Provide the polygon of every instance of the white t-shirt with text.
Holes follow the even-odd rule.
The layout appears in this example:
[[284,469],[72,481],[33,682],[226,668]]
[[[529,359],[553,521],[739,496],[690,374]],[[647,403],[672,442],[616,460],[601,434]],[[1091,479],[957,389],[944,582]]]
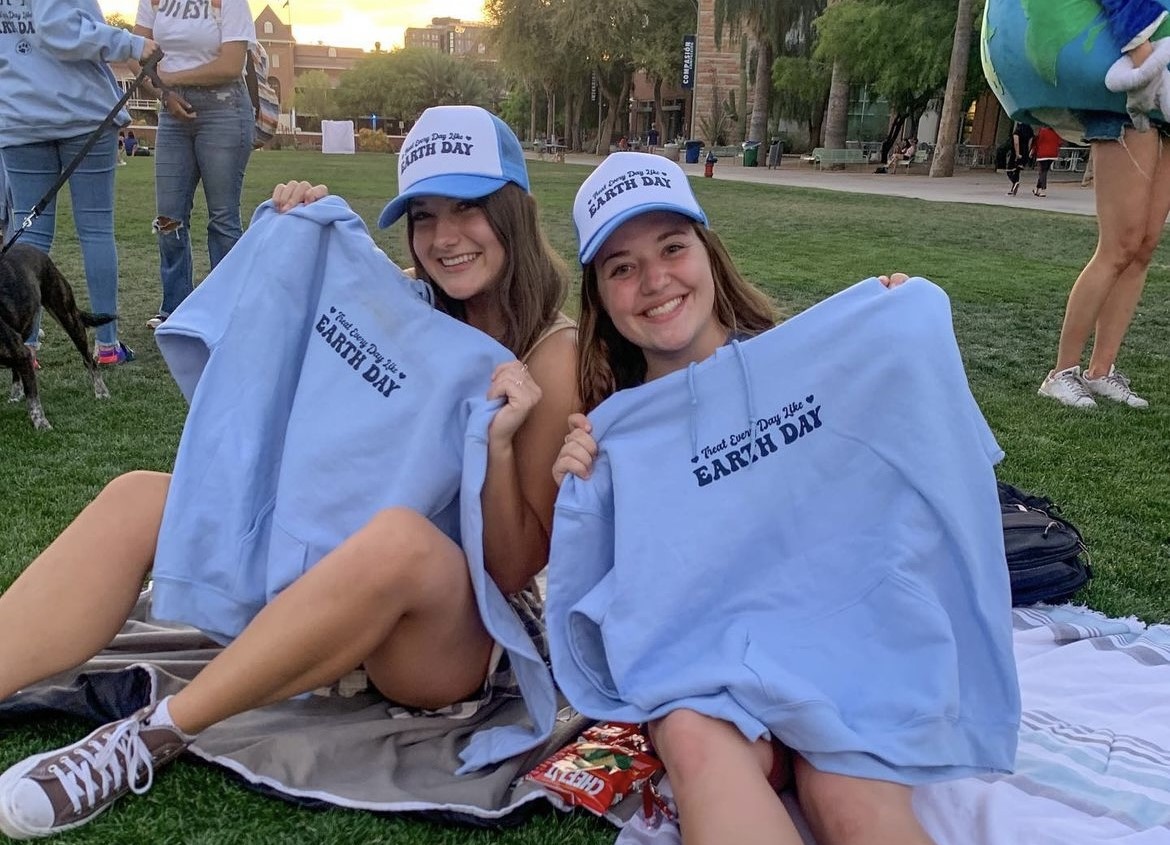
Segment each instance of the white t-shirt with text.
[[165,54],[160,64],[160,70],[171,73],[189,70],[211,62],[218,56],[222,43],[234,41],[256,41],[255,28],[247,0],[223,0],[213,5],[212,0],[140,0],[135,23],[152,31],[154,40],[159,43]]

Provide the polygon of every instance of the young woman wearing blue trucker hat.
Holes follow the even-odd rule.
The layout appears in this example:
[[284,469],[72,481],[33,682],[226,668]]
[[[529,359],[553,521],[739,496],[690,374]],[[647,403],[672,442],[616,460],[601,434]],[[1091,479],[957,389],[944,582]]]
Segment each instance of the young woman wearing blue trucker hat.
[[[510,682],[508,665],[479,616],[464,550],[423,516],[403,507],[384,510],[267,604],[235,640],[183,691],[66,747],[19,762],[0,778],[0,830],[21,838],[45,836],[86,823],[127,792],[145,793],[156,769],[175,758],[198,732],[236,713],[332,683],[361,664],[375,688],[397,704],[430,709],[481,704]],[[486,569],[542,651],[542,609],[531,580],[546,564],[556,486],[549,471],[563,441],[565,420],[577,406],[573,375],[576,361],[574,325],[559,310],[567,290],[567,272],[540,230],[519,142],[505,124],[479,107],[453,106],[427,109],[407,137],[399,161],[399,194],[380,215],[383,227],[404,216],[417,276],[431,286],[441,308],[510,349],[517,359],[500,365],[483,388],[486,397],[503,401],[487,431],[487,466],[482,495],[483,553]],[[121,627],[151,566],[171,476],[140,471],[116,478],[0,598],[0,644],[14,645],[0,662],[0,698],[89,658]],[[326,188],[297,181],[276,187],[273,202],[282,210],[325,196]],[[36,653],[21,645],[30,629],[39,631]],[[40,624],[51,611],[60,624]]]

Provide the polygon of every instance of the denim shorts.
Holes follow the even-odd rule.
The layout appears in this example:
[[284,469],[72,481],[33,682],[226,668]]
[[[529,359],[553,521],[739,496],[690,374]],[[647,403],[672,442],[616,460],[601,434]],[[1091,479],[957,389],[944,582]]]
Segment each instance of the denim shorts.
[[[1076,110],[1073,115],[1081,122],[1083,129],[1083,138],[1085,142],[1098,141],[1118,141],[1122,139],[1125,128],[1133,128],[1133,123],[1129,116],[1125,114],[1114,112],[1091,110]],[[1162,121],[1152,119],[1151,124],[1162,136],[1170,136],[1170,126]]]

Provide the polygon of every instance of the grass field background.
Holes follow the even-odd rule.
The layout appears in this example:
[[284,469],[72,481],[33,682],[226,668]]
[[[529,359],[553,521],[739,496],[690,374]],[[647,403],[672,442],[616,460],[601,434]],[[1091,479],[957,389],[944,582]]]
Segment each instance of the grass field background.
[[[1096,577],[1077,599],[1110,615],[1135,615],[1149,622],[1170,621],[1170,286],[1165,246],[1156,254],[1144,300],[1118,363],[1153,407],[1142,413],[1105,402],[1094,412],[1073,412],[1034,394],[1041,378],[1052,363],[1067,290],[1095,246],[1096,228],[1093,218],[990,206],[950,204],[707,180],[695,181],[698,198],[745,275],[768,290],[786,312],[793,313],[864,277],[899,270],[930,278],[948,290],[972,389],[1007,455],[999,471],[1003,479],[1054,498],[1086,534]],[[118,170],[117,230],[121,265],[121,338],[138,352],[137,361],[105,373],[112,400],[94,401],[82,368],[59,326],[47,318],[40,392],[53,432],[33,431],[23,405],[0,405],[0,584],[7,585],[111,477],[134,468],[170,469],[186,410],[145,325],[159,301],[157,246],[153,234],[153,159],[137,158]],[[104,819],[59,841],[95,843],[376,842],[399,843],[578,843],[586,845],[613,841],[613,829],[585,817],[546,814],[499,834],[350,812],[301,810],[246,792],[216,772],[184,762],[165,775],[147,797],[124,802]],[[245,219],[279,181],[295,178],[326,183],[371,222],[394,189],[393,158],[385,155],[329,156],[306,152],[262,152],[251,158],[243,200]],[[558,250],[571,262],[575,253],[570,211],[573,195],[588,171],[579,166],[532,162],[530,167],[545,226]],[[48,719],[4,729],[0,767],[79,735],[77,723]],[[63,191],[53,255],[83,301],[87,300],[79,250]],[[200,197],[192,225],[198,277],[206,273],[205,212]],[[373,236],[400,264],[407,260],[403,224]],[[37,632],[29,631],[29,648],[36,648]]]

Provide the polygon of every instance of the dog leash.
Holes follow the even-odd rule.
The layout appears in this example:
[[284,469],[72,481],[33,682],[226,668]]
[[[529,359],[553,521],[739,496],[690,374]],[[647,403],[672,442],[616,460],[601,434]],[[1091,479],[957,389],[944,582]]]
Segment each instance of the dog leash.
[[90,136],[83,147],[64,169],[48,192],[37,202],[9,241],[0,248],[0,256],[4,255],[41,214],[97,142],[103,132],[114,124],[119,113],[141,85],[144,80],[149,77],[152,83],[161,93],[167,90],[159,78],[157,72],[157,65],[163,56],[161,49],[157,49],[141,68],[138,74],[100,125]]

